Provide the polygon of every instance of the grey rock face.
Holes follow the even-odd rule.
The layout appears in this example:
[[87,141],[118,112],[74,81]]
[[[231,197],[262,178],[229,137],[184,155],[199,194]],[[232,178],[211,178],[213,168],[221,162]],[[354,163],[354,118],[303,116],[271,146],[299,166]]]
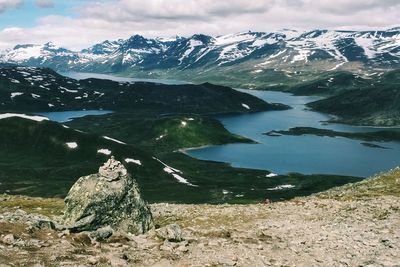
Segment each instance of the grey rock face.
[[113,229],[135,234],[141,234],[146,232],[153,227],[153,222],[152,215],[149,208],[140,196],[140,192],[136,182],[128,173],[123,165],[112,157],[99,169],[99,173],[81,177],[73,186],[65,199],[66,209],[63,219],[63,224],[73,231],[93,231],[103,227],[109,226]]

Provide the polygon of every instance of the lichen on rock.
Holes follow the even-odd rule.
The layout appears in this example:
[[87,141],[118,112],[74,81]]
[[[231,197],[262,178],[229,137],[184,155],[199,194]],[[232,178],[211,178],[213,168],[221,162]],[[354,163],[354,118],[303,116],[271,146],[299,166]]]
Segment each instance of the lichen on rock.
[[128,173],[122,163],[112,157],[100,168],[98,173],[82,177],[73,185],[65,199],[66,209],[62,220],[66,227],[74,231],[93,231],[103,227],[109,226],[116,231],[122,231],[134,234],[141,234],[146,232],[153,227],[153,219],[149,208],[141,197],[138,185],[134,179]]

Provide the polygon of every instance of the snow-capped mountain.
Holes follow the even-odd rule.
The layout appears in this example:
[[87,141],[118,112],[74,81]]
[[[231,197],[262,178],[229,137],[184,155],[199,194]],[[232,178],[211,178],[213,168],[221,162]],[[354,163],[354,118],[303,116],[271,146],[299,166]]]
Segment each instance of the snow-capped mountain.
[[48,43],[41,45],[28,44],[15,46],[13,49],[1,53],[0,57],[2,62],[9,63],[39,64],[45,64],[49,61],[51,61],[56,58],[65,58],[74,57],[75,53],[66,49],[59,47],[49,41]]
[[260,32],[245,32],[215,37],[201,34],[197,34],[190,37],[161,38],[149,39],[139,35],[135,35],[126,40],[106,41],[81,51],[72,51],[58,47],[51,43],[40,45],[19,45],[10,50],[0,54],[0,62],[50,67],[60,70],[71,70],[101,72],[141,71],[164,70],[176,70],[180,71],[190,69],[228,67],[244,63],[253,67],[255,73],[268,69],[282,69],[294,66],[312,66],[318,68],[333,69],[339,69],[346,65],[357,66],[364,68],[398,68],[400,64],[400,28],[394,28],[384,31],[347,31],[317,30],[306,32],[301,32],[293,30],[284,30],[270,33]]

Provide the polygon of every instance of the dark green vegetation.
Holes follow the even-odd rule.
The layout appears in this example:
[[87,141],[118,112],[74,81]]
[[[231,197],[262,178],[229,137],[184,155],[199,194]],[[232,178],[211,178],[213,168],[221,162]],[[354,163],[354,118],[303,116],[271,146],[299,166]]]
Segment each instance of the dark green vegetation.
[[329,71],[317,73],[318,72],[303,73],[299,73],[292,76],[290,81],[283,82],[287,86],[280,88],[276,88],[279,90],[289,92],[298,95],[319,95],[328,97],[342,94],[343,93],[356,90],[385,89],[390,89],[399,88],[400,82],[400,70],[391,70],[393,71],[381,72],[376,72],[369,75],[360,75],[347,71]]
[[330,96],[338,94],[346,91],[370,86],[371,81],[349,72],[339,71],[335,71],[331,72],[324,72],[320,74],[316,75],[311,79],[303,82],[299,82],[296,84],[291,86],[285,90],[294,94],[295,95],[313,95]]
[[[7,192],[40,196],[65,196],[74,181],[83,175],[97,172],[99,166],[107,160],[108,156],[98,153],[98,149],[109,149],[118,158],[122,160],[126,158],[139,159],[145,168],[141,168],[136,164],[127,164],[129,171],[141,178],[141,183],[154,183],[157,179],[161,187],[173,182],[168,179],[161,179],[167,175],[162,170],[162,165],[153,159],[150,155],[134,146],[120,144],[97,135],[84,133],[64,127],[59,123],[45,121],[39,122],[18,118],[0,119],[0,153],[1,165],[0,172],[1,182],[0,187],[2,192]],[[76,142],[78,147],[74,149],[67,147],[68,142]]]
[[132,83],[122,83],[108,80],[94,79],[76,80],[62,76],[49,69],[44,69],[21,67],[0,68],[0,111],[37,112],[94,109],[104,109],[119,112],[143,112],[156,114],[169,113],[209,114],[239,112],[250,112],[286,109],[287,106],[279,104],[269,104],[253,96],[239,92],[230,88],[206,83],[199,85],[190,84],[182,85],[168,85],[142,82]]
[[332,120],[332,121],[358,125],[391,126],[400,126],[400,87],[390,89],[377,88],[353,90],[333,97],[308,104],[308,106],[318,111],[329,113],[336,115],[338,118]]
[[363,132],[342,132],[326,129],[321,129],[310,127],[295,127],[288,130],[276,131],[272,131],[265,134],[270,135],[277,134],[299,136],[308,134],[320,136],[337,137],[342,137],[359,140],[367,141],[388,142],[392,141],[396,141],[400,142],[400,131],[385,131]]
[[229,133],[220,122],[210,117],[200,116],[184,116],[180,115],[160,116],[149,116],[145,114],[131,114],[115,113],[102,116],[88,116],[76,119],[71,122],[67,123],[71,127],[85,131],[95,132],[102,135],[109,135],[120,140],[139,146],[148,151],[155,153],[163,151],[175,151],[182,148],[207,146],[205,145],[216,145],[230,143],[252,143],[255,141]]
[[333,120],[339,122],[357,125],[392,126],[400,126],[400,70],[395,70],[384,74],[379,77],[375,76],[367,83],[358,81],[354,85],[347,87],[347,89],[331,97],[308,104],[308,106],[315,110],[336,115],[339,117]]

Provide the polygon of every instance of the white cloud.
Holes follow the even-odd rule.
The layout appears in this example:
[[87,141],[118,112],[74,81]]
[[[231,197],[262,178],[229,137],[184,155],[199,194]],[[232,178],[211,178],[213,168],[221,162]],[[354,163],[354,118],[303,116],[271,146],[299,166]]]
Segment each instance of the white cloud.
[[54,1],[52,0],[35,0],[35,5],[42,8],[50,8],[54,7]]
[[40,18],[37,22],[37,26],[30,28],[9,28],[0,30],[0,49],[22,43],[43,43],[51,40],[60,45],[73,49],[83,48],[106,39],[126,38],[134,34],[141,34],[148,37],[182,35],[186,36],[197,33],[216,35],[249,30],[260,31],[271,31],[284,28],[305,29],[323,28],[332,29],[381,29],[393,27],[400,24],[398,13],[400,9],[400,0],[334,0],[196,0],[104,0],[102,1],[89,1],[75,9],[74,17],[60,16],[48,16]]
[[23,4],[23,0],[0,0],[0,14],[4,12],[8,9],[17,8],[21,6]]
[[[356,13],[362,12],[366,10],[371,10],[376,9],[382,11],[384,10],[387,11],[391,8],[400,6],[400,2],[397,0],[350,0],[352,1],[346,0],[334,0],[336,1],[328,0],[321,0],[317,1],[309,0],[303,0],[304,5],[311,7],[312,5],[316,9],[326,13],[331,13],[339,15],[350,15]],[[383,15],[382,13],[379,15]]]

